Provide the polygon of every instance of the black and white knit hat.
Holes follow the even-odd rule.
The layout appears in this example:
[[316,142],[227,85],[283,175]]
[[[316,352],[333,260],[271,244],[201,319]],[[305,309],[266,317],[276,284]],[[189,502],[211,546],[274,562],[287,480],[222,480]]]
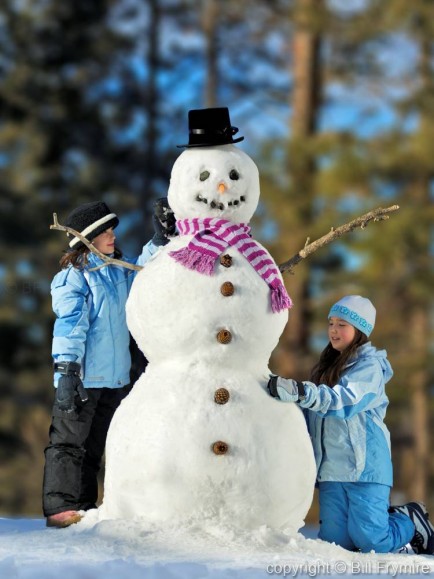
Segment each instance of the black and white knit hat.
[[[101,201],[82,204],[70,213],[65,222],[65,226],[69,227],[77,231],[89,241],[91,241],[100,234],[110,228],[114,228],[119,224],[119,220],[115,213],[112,213],[107,205]],[[83,242],[78,237],[74,237],[69,244],[70,248],[75,250],[84,247]]]

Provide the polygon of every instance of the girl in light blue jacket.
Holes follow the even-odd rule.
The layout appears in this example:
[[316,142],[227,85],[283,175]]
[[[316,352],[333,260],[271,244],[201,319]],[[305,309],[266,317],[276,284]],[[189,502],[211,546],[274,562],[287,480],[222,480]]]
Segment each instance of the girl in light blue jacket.
[[[48,526],[65,527],[79,521],[81,517],[79,511],[95,508],[98,494],[97,478],[104,450],[107,433],[113,414],[130,389],[131,358],[130,353],[130,337],[126,322],[125,306],[134,275],[134,270],[113,264],[107,265],[87,248],[77,236],[69,242],[70,249],[61,259],[62,270],[54,277],[51,287],[53,310],[56,315],[54,327],[52,347],[56,393],[53,409],[49,444],[45,450],[45,464],[43,490],[43,509]],[[115,246],[115,228],[120,221],[104,202],[98,201],[79,206],[68,217],[64,225],[78,232],[95,246],[102,254],[118,258],[122,255]],[[161,204],[167,207],[167,200],[159,200],[155,207],[154,224],[155,234],[135,262],[142,266],[158,248],[168,242],[168,236],[174,233],[174,219],[161,220]]]
[[312,372],[311,381],[301,382],[274,376],[269,381],[268,388],[271,396],[286,402],[296,402],[304,409],[316,459],[320,509],[320,539],[335,543],[349,550],[388,552],[399,550],[409,542],[416,553],[434,553],[434,529],[428,519],[428,514],[423,504],[414,502],[398,507],[389,507],[389,495],[393,480],[389,433],[383,419],[389,402],[384,387],[393,374],[384,350],[378,350],[367,340],[375,324],[375,308],[369,300],[360,296],[346,296],[333,305],[329,313],[328,344]]

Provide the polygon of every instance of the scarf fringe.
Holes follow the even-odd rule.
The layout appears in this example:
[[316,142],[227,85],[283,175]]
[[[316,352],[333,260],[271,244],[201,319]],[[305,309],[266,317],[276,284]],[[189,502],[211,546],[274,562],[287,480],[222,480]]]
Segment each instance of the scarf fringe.
[[284,286],[281,283],[277,284],[273,284],[271,288],[271,305],[273,313],[277,313],[285,309],[289,309],[294,305],[286,290]]
[[175,259],[179,263],[191,270],[194,270],[207,275],[212,275],[214,268],[216,258],[214,256],[206,255],[186,247],[176,251],[169,252],[169,255]]

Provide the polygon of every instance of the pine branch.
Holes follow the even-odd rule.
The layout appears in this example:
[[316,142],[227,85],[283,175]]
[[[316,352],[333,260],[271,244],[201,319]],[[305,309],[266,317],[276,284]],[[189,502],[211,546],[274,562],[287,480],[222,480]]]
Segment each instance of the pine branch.
[[90,269],[89,271],[94,271],[102,268],[110,264],[119,266],[138,271],[140,271],[144,267],[121,260],[109,257],[98,250],[96,247],[77,231],[71,228],[59,224],[56,213],[53,213],[53,224],[50,225],[50,229],[64,231],[80,239],[89,250],[103,260],[105,263],[95,268]]
[[387,220],[389,217],[388,213],[394,212],[400,208],[397,204],[387,208],[378,208],[367,213],[335,229],[333,227],[330,232],[310,244],[308,238],[306,242],[305,247],[287,261],[279,265],[281,273],[289,272],[293,274],[293,268],[301,261],[322,247],[339,238],[346,233],[350,232],[357,228],[364,229],[370,221],[378,221]]

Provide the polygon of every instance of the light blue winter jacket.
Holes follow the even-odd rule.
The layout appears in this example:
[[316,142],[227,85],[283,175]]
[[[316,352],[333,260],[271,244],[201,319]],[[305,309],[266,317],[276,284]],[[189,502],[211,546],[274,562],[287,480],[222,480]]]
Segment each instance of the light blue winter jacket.
[[298,403],[304,408],[316,460],[318,481],[361,482],[372,482],[392,486],[393,476],[390,447],[390,434],[383,421],[389,401],[385,392],[385,384],[392,378],[393,373],[385,350],[378,350],[369,342],[358,349],[356,357],[349,363],[337,385],[331,388],[326,385],[317,386],[309,382],[304,382],[306,394],[306,398]]
[[[103,264],[102,260],[94,254],[89,254],[88,264],[83,272],[71,266],[59,272],[52,281],[51,288],[53,310],[56,315],[53,334],[52,353],[54,361],[75,361],[81,364],[81,377],[86,388],[119,388],[129,383],[129,374],[131,363],[129,348],[129,334],[126,322],[125,305],[136,271],[119,266],[110,265],[95,271],[88,270]],[[122,259],[143,265],[158,248],[149,242],[137,260]],[[59,374],[54,375],[54,385],[57,386]]]

